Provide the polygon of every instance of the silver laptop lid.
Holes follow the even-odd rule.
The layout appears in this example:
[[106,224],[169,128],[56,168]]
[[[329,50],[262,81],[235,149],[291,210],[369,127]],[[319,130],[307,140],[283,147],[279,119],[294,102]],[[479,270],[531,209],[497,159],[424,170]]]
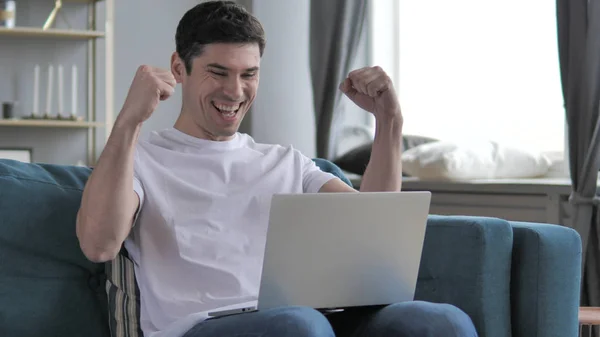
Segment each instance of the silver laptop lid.
[[414,299],[415,290],[431,197],[430,192],[363,192],[359,193],[330,193],[287,195],[275,195],[272,200],[269,225],[258,305],[260,310],[283,306],[306,306],[316,308],[334,308],[395,303]]

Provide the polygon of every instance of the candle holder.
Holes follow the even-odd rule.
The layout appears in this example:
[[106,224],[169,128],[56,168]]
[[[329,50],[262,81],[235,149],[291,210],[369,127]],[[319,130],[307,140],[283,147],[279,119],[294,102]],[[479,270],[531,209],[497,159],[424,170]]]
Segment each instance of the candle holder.
[[86,120],[83,117],[70,114],[68,115],[61,115],[61,114],[54,116],[49,114],[45,114],[41,115],[32,113],[32,114],[22,117],[22,119],[27,120],[42,120],[63,121],[69,121],[82,122]]
[[22,119],[29,120],[37,120],[41,119],[40,115],[34,114],[36,113],[30,113],[32,114],[22,117]]
[[63,114],[59,113],[56,117],[57,120],[68,121],[83,121],[83,118],[75,115],[73,114]]

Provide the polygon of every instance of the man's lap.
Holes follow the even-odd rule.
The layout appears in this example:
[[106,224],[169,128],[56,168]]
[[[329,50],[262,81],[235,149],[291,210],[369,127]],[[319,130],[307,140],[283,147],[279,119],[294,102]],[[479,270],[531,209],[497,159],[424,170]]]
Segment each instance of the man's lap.
[[209,319],[198,324],[185,334],[184,337],[233,336],[263,336],[267,337],[274,336],[334,336],[331,326],[325,317],[319,312],[313,309],[304,307],[287,307],[283,308],[272,309]]
[[469,317],[459,309],[450,305],[416,301],[376,307],[352,308],[341,312],[324,315],[314,309],[303,307],[287,307],[210,319],[199,324],[186,333],[183,337],[209,337],[216,336],[225,337],[229,336],[280,337],[334,337],[392,336],[429,337],[438,336],[441,331],[444,336],[456,336],[473,337],[477,335]]

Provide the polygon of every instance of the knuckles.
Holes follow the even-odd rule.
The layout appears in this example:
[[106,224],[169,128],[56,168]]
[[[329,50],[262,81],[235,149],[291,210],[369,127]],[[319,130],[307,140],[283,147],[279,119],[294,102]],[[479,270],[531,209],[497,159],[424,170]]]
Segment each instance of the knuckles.
[[[391,77],[384,71],[382,67],[376,65],[372,67],[365,67],[354,70],[348,74],[347,78],[350,80],[351,85],[363,94],[376,95],[394,86],[393,85]],[[376,90],[376,92],[372,91]]]
[[152,67],[148,65],[140,65],[138,68],[136,76],[137,77],[144,82],[148,83],[150,82],[155,84],[158,85],[159,81],[160,81]]
[[137,73],[140,74],[147,74],[151,73],[151,67],[147,65],[140,65],[138,68]]
[[367,77],[371,77],[370,75],[374,73],[378,75],[378,78],[384,78],[386,83],[392,82],[387,73],[383,69],[382,67],[376,65],[376,66],[357,69],[349,73],[348,76],[353,83],[359,83]]

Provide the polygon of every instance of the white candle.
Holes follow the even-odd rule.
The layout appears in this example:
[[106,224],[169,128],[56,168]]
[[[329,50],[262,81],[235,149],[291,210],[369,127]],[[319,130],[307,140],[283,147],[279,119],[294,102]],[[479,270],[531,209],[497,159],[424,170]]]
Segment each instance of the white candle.
[[71,105],[72,115],[75,116],[77,115],[77,66],[73,64],[72,69],[72,100]]
[[33,115],[36,115],[39,111],[39,95],[40,67],[39,65],[35,65],[34,69],[34,73],[33,98],[33,112],[32,110]]
[[49,65],[48,70],[48,79],[47,92],[46,105],[46,109],[45,113],[49,115],[51,111],[52,99],[52,95],[53,75],[53,65]]
[[63,67],[62,65],[58,65],[58,114],[62,114],[64,112],[63,89]]

